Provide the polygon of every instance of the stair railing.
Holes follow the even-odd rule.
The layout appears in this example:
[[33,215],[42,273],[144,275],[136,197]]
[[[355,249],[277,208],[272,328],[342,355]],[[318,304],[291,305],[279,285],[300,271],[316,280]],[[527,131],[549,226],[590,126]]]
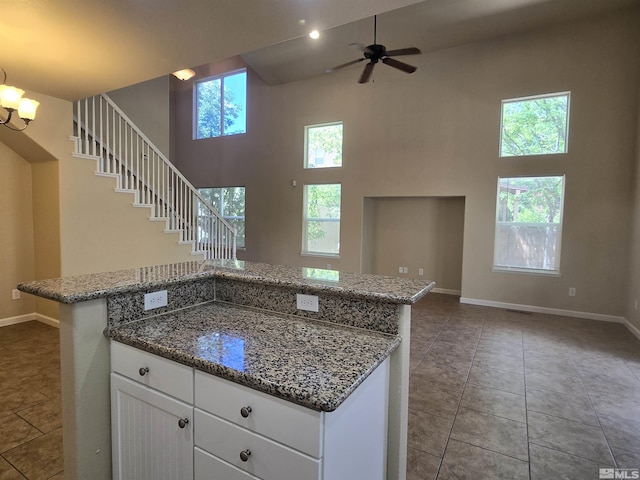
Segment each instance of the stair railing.
[[167,231],[180,231],[180,243],[192,243],[194,253],[204,253],[206,259],[236,259],[236,230],[195,188],[106,94],[103,94],[74,102],[74,132],[77,154],[98,157],[98,174],[117,177],[117,191],[132,192],[136,193],[136,205],[151,207],[153,220],[166,220]]

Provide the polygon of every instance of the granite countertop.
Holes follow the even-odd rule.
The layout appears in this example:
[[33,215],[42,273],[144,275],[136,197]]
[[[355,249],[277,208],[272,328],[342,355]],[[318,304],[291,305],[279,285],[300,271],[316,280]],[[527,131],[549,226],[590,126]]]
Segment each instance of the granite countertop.
[[365,378],[397,348],[401,341],[400,337],[341,325],[260,311],[217,302],[213,302],[116,326],[105,330],[105,335],[112,339],[215,375],[318,411],[333,411],[363,382]]
[[246,282],[295,288],[303,288],[310,293],[327,293],[347,297],[371,299],[401,304],[413,304],[436,285],[432,281],[364,274],[350,273],[312,268],[279,266],[267,264],[234,260],[206,260],[131,269],[112,272],[91,274],[23,283],[18,285],[19,290],[45,298],[68,304],[100,298],[123,293],[141,292],[204,278],[223,278]]

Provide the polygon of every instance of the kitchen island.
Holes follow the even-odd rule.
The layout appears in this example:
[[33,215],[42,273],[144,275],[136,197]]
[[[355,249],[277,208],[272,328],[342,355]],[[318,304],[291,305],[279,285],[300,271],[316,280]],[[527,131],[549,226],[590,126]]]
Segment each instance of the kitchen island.
[[[348,357],[365,371],[357,372],[357,368],[339,382],[343,386],[333,398],[315,397],[302,390],[289,388],[267,393],[284,398],[281,392],[290,392],[289,402],[303,398],[307,408],[331,411],[350,395],[385,356],[389,356],[389,409],[387,479],[405,478],[407,421],[410,316],[410,306],[435,286],[432,282],[303,268],[286,267],[237,261],[203,261],[160,266],[19,284],[19,290],[62,302],[60,319],[65,475],[69,478],[111,478],[109,375],[110,369],[109,342],[103,332],[130,344],[140,340],[140,333],[131,333],[131,321],[152,321],[152,317],[203,304],[219,309],[224,305],[270,312],[278,318],[303,327],[304,321],[338,329],[350,329],[354,332],[367,330],[377,338],[386,338],[387,346],[378,350],[377,357],[369,364],[357,350],[350,351],[344,343],[339,347],[332,339],[334,353],[344,351],[346,356],[336,363],[329,386],[349,367]],[[168,306],[150,310],[144,309],[144,293],[167,290]],[[298,310],[296,300],[297,294],[318,296],[318,311]],[[259,390],[261,384],[277,390],[287,383],[263,382],[241,375],[248,387]],[[216,367],[209,365],[214,376],[237,375],[238,369],[218,362]],[[317,341],[309,350],[330,352],[330,344]],[[298,363],[297,368],[304,368],[304,356],[291,356]],[[262,356],[263,365],[279,359]],[[168,330],[162,338],[171,339],[173,334]],[[165,345],[165,358],[172,345]],[[133,345],[139,348],[152,348],[148,345]],[[304,380],[313,383],[313,374]],[[289,357],[284,350],[279,358]],[[324,394],[335,389],[324,388]],[[156,355],[163,349],[156,346]],[[284,341],[280,348],[288,348]]]

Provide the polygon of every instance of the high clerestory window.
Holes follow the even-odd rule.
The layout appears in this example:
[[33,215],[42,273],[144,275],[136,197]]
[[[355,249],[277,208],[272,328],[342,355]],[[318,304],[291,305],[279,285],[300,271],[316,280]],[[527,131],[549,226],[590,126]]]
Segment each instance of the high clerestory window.
[[568,148],[568,135],[570,96],[569,92],[558,93],[511,99],[502,101],[500,152],[500,157],[555,154],[566,153]]
[[243,69],[218,76],[212,77],[196,82],[194,89],[194,139],[201,139],[246,133],[246,127],[247,71]]
[[305,158],[304,167],[309,169],[314,168],[319,168],[342,167],[343,122],[336,122],[327,124],[313,125],[305,126]]

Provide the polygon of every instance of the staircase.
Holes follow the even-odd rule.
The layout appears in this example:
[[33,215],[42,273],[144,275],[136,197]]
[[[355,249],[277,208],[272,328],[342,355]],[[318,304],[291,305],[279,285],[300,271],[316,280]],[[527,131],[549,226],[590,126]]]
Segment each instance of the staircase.
[[74,156],[96,160],[98,167],[95,175],[113,177],[117,182],[116,191],[135,194],[134,206],[150,208],[150,221],[165,221],[165,233],[179,232],[179,244],[192,244],[192,254],[203,254],[206,259],[236,259],[236,231],[175,167],[106,94],[78,101],[74,105],[74,131],[75,151]]

